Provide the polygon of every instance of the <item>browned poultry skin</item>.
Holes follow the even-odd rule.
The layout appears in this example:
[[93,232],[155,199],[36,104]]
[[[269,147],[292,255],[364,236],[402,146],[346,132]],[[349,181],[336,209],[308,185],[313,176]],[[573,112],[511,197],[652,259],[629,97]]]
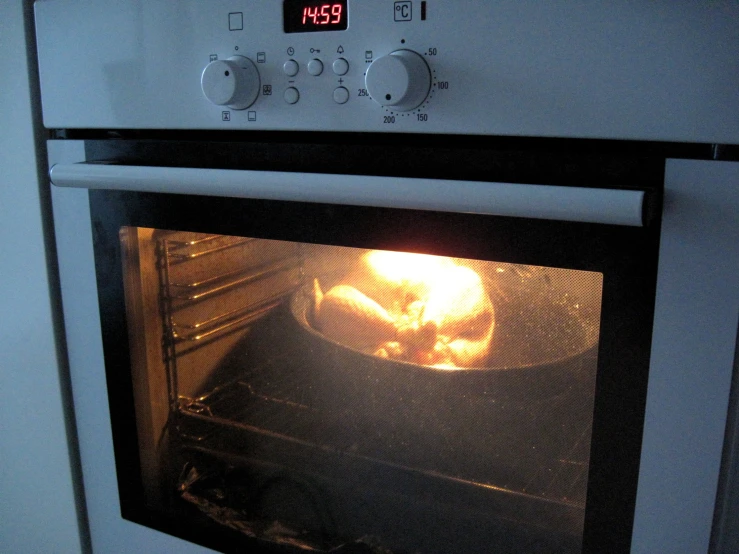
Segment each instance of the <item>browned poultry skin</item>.
[[[315,327],[328,338],[344,345],[383,357],[449,369],[477,367],[483,364],[489,350],[494,327],[493,306],[478,274],[469,268],[457,265],[450,259],[419,255],[371,251],[363,257],[358,267],[324,295],[317,280],[315,284]],[[404,270],[403,261],[409,264]]]

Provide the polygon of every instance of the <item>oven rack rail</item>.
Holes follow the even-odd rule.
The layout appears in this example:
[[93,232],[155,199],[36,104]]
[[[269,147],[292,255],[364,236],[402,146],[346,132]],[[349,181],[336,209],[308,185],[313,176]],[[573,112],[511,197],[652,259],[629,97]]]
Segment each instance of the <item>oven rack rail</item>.
[[256,321],[267,314],[281,303],[284,297],[284,293],[279,293],[261,302],[240,307],[192,324],[182,324],[172,321],[171,326],[171,336],[176,343],[186,342],[191,343],[196,343],[224,333],[236,328],[240,328]]
[[266,257],[252,254],[260,247],[259,239],[167,231],[158,231],[156,237],[156,251],[160,293],[160,311],[163,328],[162,335],[171,409],[175,410],[179,391],[178,364],[181,358],[234,333],[244,332],[252,325],[275,309],[299,287],[302,280],[302,255],[298,247],[286,247]]
[[[590,423],[581,423],[570,433],[571,439],[567,444],[535,457],[527,467],[504,468],[500,471],[491,470],[488,463],[494,465],[495,456],[479,444],[484,441],[468,436],[466,441],[460,440],[458,430],[441,426],[421,430],[411,422],[408,427],[383,421],[369,421],[341,411],[334,412],[317,402],[310,379],[298,367],[289,372],[284,370],[291,363],[287,355],[196,398],[179,397],[175,431],[184,442],[204,448],[219,443],[222,437],[230,437],[236,443],[235,437],[260,437],[259,441],[287,445],[291,448],[383,467],[460,486],[483,490],[529,502],[557,505],[566,510],[584,510],[584,493],[587,476]],[[479,463],[466,462],[466,471],[454,471],[455,465],[464,464],[460,455],[469,451],[473,444],[479,453]],[[561,410],[572,403],[572,397],[552,399],[552,405],[542,406],[541,410]],[[460,397],[460,412],[468,416],[463,407],[469,400]],[[514,445],[513,450],[524,450],[523,445]],[[434,456],[427,457],[424,452],[435,452]],[[510,411],[517,411],[519,407],[509,406]],[[279,366],[280,372],[275,371],[272,365]]]
[[296,256],[288,256],[282,259],[273,261],[263,266],[221,273],[216,274],[204,280],[189,282],[170,282],[171,298],[193,302],[204,300],[212,296],[223,293],[231,289],[246,285],[271,276],[278,272],[293,269],[299,266],[301,260]]
[[[198,507],[203,514],[222,525],[271,542],[301,537],[299,541],[288,540],[300,549],[295,551],[345,552],[340,544],[347,545],[346,553],[358,551],[352,546],[362,543],[374,545],[372,552],[392,553],[385,545],[393,545],[408,533],[422,536],[433,548],[419,550],[442,554],[459,551],[483,553],[479,545],[495,544],[495,553],[516,554],[523,551],[575,553],[581,551],[582,509],[506,493],[407,472],[390,466],[379,467],[371,460],[334,458],[329,472],[317,473],[305,467],[295,468],[304,461],[283,463],[286,458],[296,458],[295,453],[283,447],[275,454],[281,457],[272,462],[204,445],[184,445],[180,452],[184,466],[177,466],[179,479],[173,483],[183,501]],[[306,529],[290,520],[268,518],[270,533],[264,533],[265,518],[260,516],[259,505],[260,493],[274,483],[295,484],[320,520],[321,529]],[[469,545],[477,545],[477,549],[460,548],[459,539],[471,531],[478,539],[468,540]],[[407,500],[412,500],[414,517],[407,521]],[[389,526],[396,530],[394,539],[385,535]],[[420,552],[401,547],[399,553]],[[449,543],[450,533],[454,544],[440,545],[442,541]],[[312,536],[319,541],[303,540]],[[244,491],[249,491],[245,502]],[[346,539],[361,536],[359,540]]]

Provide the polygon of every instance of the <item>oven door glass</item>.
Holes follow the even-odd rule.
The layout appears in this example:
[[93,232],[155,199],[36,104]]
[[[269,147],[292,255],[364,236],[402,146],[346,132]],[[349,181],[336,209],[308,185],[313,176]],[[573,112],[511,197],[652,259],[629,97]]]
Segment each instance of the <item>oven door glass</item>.
[[[615,407],[639,406],[643,394],[625,391],[635,379],[620,374],[645,375],[643,328],[623,332],[625,318],[649,312],[650,304],[634,286],[644,270],[641,250],[627,239],[636,229],[399,210],[91,191],[100,305],[122,511],[124,517],[222,551],[244,548],[281,552],[580,552],[599,532],[599,516],[619,482],[634,475],[613,467],[613,429],[607,425]],[[625,434],[622,448],[635,450]]]

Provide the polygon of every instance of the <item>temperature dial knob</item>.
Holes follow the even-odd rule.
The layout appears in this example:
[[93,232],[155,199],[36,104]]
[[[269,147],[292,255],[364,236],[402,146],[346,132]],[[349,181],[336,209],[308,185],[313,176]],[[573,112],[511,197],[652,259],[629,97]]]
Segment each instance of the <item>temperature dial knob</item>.
[[366,87],[371,98],[382,106],[389,107],[399,111],[410,111],[422,104],[429,94],[431,83],[431,74],[428,66],[421,55],[410,50],[398,50],[377,59],[370,65],[365,78]]
[[201,86],[204,94],[213,104],[227,106],[233,109],[240,110],[249,107],[256,101],[260,87],[260,79],[258,71],[254,63],[248,58],[241,56],[233,56],[225,60],[217,60],[208,64],[201,75]]

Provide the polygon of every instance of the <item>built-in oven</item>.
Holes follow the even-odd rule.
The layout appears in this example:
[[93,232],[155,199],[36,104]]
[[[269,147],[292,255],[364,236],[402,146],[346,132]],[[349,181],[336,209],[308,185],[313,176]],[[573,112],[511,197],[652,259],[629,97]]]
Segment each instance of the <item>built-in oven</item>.
[[[328,2],[286,0],[268,3],[105,5],[82,10],[60,0],[36,4],[42,99],[46,126],[54,130],[48,149],[63,305],[92,548],[100,551],[203,551],[428,553],[469,552],[643,552],[668,543],[699,552],[711,533],[737,331],[737,164],[713,160],[735,154],[731,147],[705,144],[707,136],[729,144],[737,138],[711,108],[701,107],[687,145],[670,142],[637,90],[631,112],[602,91],[602,83],[571,59],[581,48],[513,33],[554,28],[547,15],[568,29],[586,22],[583,43],[611,52],[596,30],[614,29],[609,10],[462,5],[445,2]],[[507,47],[495,64],[506,80],[473,61],[491,42]],[[696,9],[704,24],[723,30],[721,16]],[[560,48],[561,68],[549,67],[546,46]],[[560,114],[551,85],[571,91]],[[657,28],[671,45],[678,39],[669,25]],[[698,32],[691,40],[705,47],[716,37]],[[663,529],[662,524],[690,519],[686,529]],[[60,35],[75,30],[78,42],[63,41]],[[674,107],[684,115],[695,107],[689,102]],[[649,86],[639,71],[630,82]]]
[[[345,174],[368,149],[387,150],[365,137],[360,144],[228,144],[175,144],[176,168],[156,166],[159,150],[172,151],[173,143],[87,141],[86,164],[55,164],[50,174],[58,187],[94,181],[83,210],[91,222],[103,343],[122,515],[214,547],[237,532],[259,540],[327,552],[355,542],[390,552],[486,552],[493,543],[500,551],[579,551],[583,540],[626,544],[633,510],[655,288],[661,163],[626,158],[602,161],[616,170],[608,177],[599,168],[570,167],[567,186],[508,182],[525,167],[509,167],[498,182]],[[563,161],[543,162],[530,150],[516,162],[515,152],[484,151],[429,145],[420,149],[406,146],[414,173],[458,177],[450,166],[493,179],[500,161],[554,172]],[[309,148],[313,165],[341,170],[341,174],[256,171],[262,152],[278,149],[278,167],[298,170],[290,159]],[[340,203],[296,201],[332,185],[359,196]],[[217,150],[233,160],[229,168],[187,168],[207,150]],[[190,188],[189,196],[145,191],[167,186]],[[206,195],[231,182],[238,198]],[[614,188],[584,187],[610,178]],[[383,172],[401,172],[389,161]],[[398,202],[406,208],[377,207]]]

